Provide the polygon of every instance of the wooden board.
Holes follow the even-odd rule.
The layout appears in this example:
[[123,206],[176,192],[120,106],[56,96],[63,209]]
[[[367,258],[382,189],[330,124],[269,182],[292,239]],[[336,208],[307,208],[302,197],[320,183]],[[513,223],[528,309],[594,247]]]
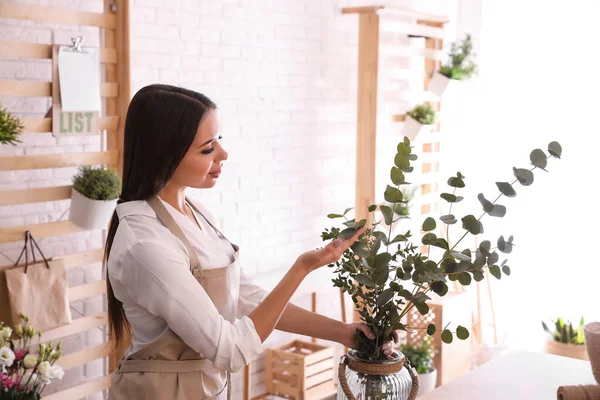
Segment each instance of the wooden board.
[[58,363],[61,367],[65,370],[86,364],[87,363],[99,359],[107,357],[111,351],[110,347],[106,344],[100,344],[100,345],[80,351],[74,353],[63,355],[60,359]]
[[106,280],[99,280],[94,282],[86,284],[79,285],[69,288],[69,292],[68,296],[70,302],[78,301],[80,300],[99,295],[106,294]]
[[[52,118],[33,118],[31,119],[23,119],[24,128],[23,132],[24,134],[31,133],[50,133],[52,130]],[[117,129],[119,121],[119,116],[112,116],[110,117],[101,117],[99,120],[99,131],[108,130],[113,131]]]
[[[52,82],[43,82],[20,80],[0,80],[0,96],[29,97],[52,97]],[[103,82],[100,86],[100,93],[103,98],[114,98],[118,96],[118,83]]]
[[0,171],[21,170],[72,167],[84,165],[116,165],[118,161],[118,155],[117,151],[108,151],[106,152],[94,152],[72,153],[38,155],[20,156],[4,156],[0,157]]
[[111,376],[104,376],[99,378],[74,387],[63,391],[58,392],[48,396],[43,396],[43,400],[54,400],[77,399],[84,398],[88,396],[106,389],[110,387],[111,381]]
[[29,230],[31,232],[32,236],[38,239],[51,236],[56,236],[78,232],[82,231],[82,229],[68,220],[63,221],[59,221],[41,224],[26,225],[4,228],[0,228],[0,243],[12,242],[17,241],[22,241],[24,233]]
[[18,19],[63,24],[70,24],[101,27],[109,29],[113,29],[117,28],[117,21],[116,16],[110,13],[97,13],[80,11],[64,8],[54,8],[42,6],[12,3],[0,2],[0,15],[4,18]]
[[49,187],[29,189],[9,190],[0,191],[0,206],[33,203],[69,199],[71,195],[72,186],[60,186],[56,187]]
[[40,340],[42,342],[55,341],[64,337],[82,332],[102,326],[107,324],[108,320],[107,312],[101,312],[96,314],[80,318],[73,320],[70,324],[47,331],[42,333]]

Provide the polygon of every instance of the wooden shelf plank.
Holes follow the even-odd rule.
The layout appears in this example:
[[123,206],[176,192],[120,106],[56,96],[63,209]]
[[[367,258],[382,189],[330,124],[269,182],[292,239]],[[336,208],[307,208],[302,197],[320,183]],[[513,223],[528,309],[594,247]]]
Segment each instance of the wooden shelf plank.
[[69,292],[68,296],[70,301],[72,302],[99,295],[106,294],[106,280],[100,280],[95,282],[75,286],[69,288]]
[[[52,44],[47,44],[32,43],[26,42],[0,40],[0,57],[22,58],[37,59],[52,59]],[[99,57],[100,63],[107,64],[113,64],[117,63],[117,54],[116,49],[106,48],[99,48]]]
[[117,150],[102,152],[88,152],[74,153],[54,154],[15,156],[0,156],[0,171],[21,170],[35,169],[54,168],[71,167],[83,165],[108,165],[112,166],[116,164],[118,155]]
[[[50,133],[52,130],[52,118],[32,118],[30,119],[23,119],[24,128],[23,133]],[[119,121],[119,116],[110,116],[106,117],[99,117],[99,132],[105,130],[113,131],[117,129]]]
[[[29,97],[52,97],[52,82],[41,82],[21,80],[0,80],[0,96]],[[113,82],[102,82],[100,85],[100,93],[102,97],[109,98],[116,98],[118,95],[118,84]]]
[[104,248],[99,248],[82,252],[74,253],[69,255],[58,257],[57,258],[64,259],[65,267],[67,270],[75,268],[80,266],[103,262]]
[[382,18],[380,24],[382,32],[403,34],[415,36],[421,36],[426,38],[443,39],[444,35],[443,28],[440,28],[417,24],[400,21],[390,20]]
[[108,317],[107,312],[101,312],[90,316],[79,318],[72,321],[71,323],[42,333],[40,342],[57,341],[57,339],[63,338],[75,334],[106,325],[108,321]]
[[104,376],[94,380],[74,387],[63,391],[57,392],[47,396],[42,397],[43,400],[54,400],[77,399],[84,398],[95,393],[102,391],[110,387],[111,381],[111,377],[109,374],[108,376]]
[[422,21],[441,23],[448,23],[449,19],[448,17],[419,12],[404,8],[379,5],[380,6],[348,7],[342,8],[342,13],[345,14],[360,13],[377,13],[383,16],[395,16],[415,18]]
[[15,226],[15,227],[0,228],[0,243],[12,242],[17,241],[22,241],[24,233],[29,230],[33,236],[38,239],[51,236],[58,236],[82,231],[82,229],[68,220],[39,224]]
[[72,186],[60,186],[58,187],[51,187],[28,189],[12,190],[0,191],[0,206],[33,203],[69,199],[71,196],[71,192]]
[[105,343],[94,347],[70,354],[64,355],[59,359],[58,364],[65,370],[79,366],[83,365],[89,362],[106,357],[111,353],[109,345]]
[[115,29],[117,20],[115,15],[110,13],[97,13],[80,11],[63,8],[54,8],[42,6],[1,2],[0,5],[0,14],[4,18],[20,19],[43,22],[48,22],[62,24],[70,24],[88,26],[93,26],[110,29]]
[[405,118],[406,118],[406,114],[396,114],[392,116],[393,121],[396,122],[404,122]]

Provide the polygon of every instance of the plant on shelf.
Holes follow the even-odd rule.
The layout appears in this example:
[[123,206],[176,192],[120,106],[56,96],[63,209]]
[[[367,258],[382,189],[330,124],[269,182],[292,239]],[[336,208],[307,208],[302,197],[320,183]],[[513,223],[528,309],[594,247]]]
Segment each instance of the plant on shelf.
[[464,40],[459,43],[452,43],[448,58],[448,62],[442,65],[439,70],[440,73],[448,78],[456,80],[465,80],[470,78],[478,70],[474,60],[475,55],[473,51],[473,45],[471,35],[467,34]]
[[437,114],[435,110],[432,105],[428,103],[424,103],[416,106],[407,112],[408,117],[409,116],[421,124],[426,125],[434,125],[437,119]]
[[417,186],[413,186],[412,188],[408,189],[401,188],[401,190],[404,202],[396,204],[394,210],[396,214],[400,216],[407,217],[410,215],[410,210],[412,206],[411,202],[414,198],[417,190]]
[[[14,331],[0,322],[0,400],[40,400],[42,391],[55,379],[62,379],[65,371],[56,363],[62,355],[61,342],[55,346],[51,343],[39,343],[41,332],[37,332],[29,323],[28,315],[20,314],[22,323],[15,328],[16,339],[11,339]],[[37,354],[32,352],[34,336],[38,337],[38,347]]]
[[[469,337],[468,329],[459,325],[451,330],[448,325],[443,327],[432,324],[422,327],[404,325],[401,321],[414,307],[423,316],[429,313],[428,299],[431,292],[443,297],[448,291],[448,281],[455,281],[465,286],[485,278],[485,268],[498,280],[503,275],[511,275],[506,260],[501,261],[499,252],[507,254],[513,250],[513,237],[500,236],[497,240],[497,247],[493,248],[489,240],[482,241],[477,249],[458,248],[467,235],[478,235],[483,233],[482,219],[486,214],[493,217],[504,217],[507,207],[498,203],[502,196],[516,197],[515,183],[528,186],[534,182],[533,170],[546,169],[549,157],[560,158],[562,150],[560,144],[553,142],[548,145],[549,156],[539,149],[533,150],[529,156],[533,168],[513,168],[515,179],[512,183],[496,182],[500,194],[491,202],[482,194],[477,195],[484,212],[478,217],[470,213],[461,218],[452,214],[453,205],[464,199],[456,193],[465,186],[465,177],[459,172],[448,180],[451,191],[440,195],[449,205],[449,212],[438,219],[427,217],[422,224],[423,236],[413,243],[410,231],[391,237],[395,205],[406,202],[400,188],[408,183],[405,175],[413,171],[411,163],[418,158],[412,151],[410,140],[406,138],[398,145],[393,167],[390,172],[391,183],[385,188],[384,199],[393,206],[368,205],[368,212],[374,214],[372,223],[352,246],[342,256],[338,261],[328,266],[335,269],[334,285],[350,295],[362,321],[373,330],[376,338],[370,339],[360,331],[356,332],[357,344],[353,351],[357,358],[367,361],[383,361],[387,358],[380,347],[387,341],[391,340],[395,330],[410,332],[424,329],[428,335],[440,334],[442,342],[451,343],[455,336],[463,341]],[[342,214],[329,214],[328,218],[345,220],[340,227],[325,229],[321,236],[324,241],[351,237],[356,230],[367,225],[366,218],[359,221],[347,217],[350,207]],[[464,232],[456,243],[450,244],[449,232],[456,223]],[[379,229],[380,221],[374,221],[378,207],[386,226],[385,232]],[[444,226],[445,238],[434,233],[440,223]],[[422,245],[427,246],[423,254],[420,250]]]
[[570,321],[565,322],[561,317],[556,320],[551,322],[554,327],[554,331],[551,331],[546,323],[542,321],[543,328],[550,336],[554,341],[567,344],[578,345],[584,345],[584,319],[582,316],[578,325],[575,329]]
[[20,142],[18,137],[24,128],[23,123],[19,119],[15,117],[3,107],[0,102],[0,144],[9,144],[15,146]]
[[121,184],[119,176],[112,170],[103,167],[81,166],[74,178],[73,184],[73,188],[88,199],[95,200],[101,200],[103,201],[117,199],[119,195]]
[[103,167],[82,166],[74,177],[71,197],[70,220],[77,225],[88,230],[106,228],[115,208],[117,200],[119,196],[121,185],[121,180],[116,172],[107,168]]
[[400,346],[399,349],[406,358],[410,364],[415,369],[418,374],[424,374],[432,372],[434,369],[433,364],[434,350],[430,342],[431,338],[427,338],[419,344],[405,344]]

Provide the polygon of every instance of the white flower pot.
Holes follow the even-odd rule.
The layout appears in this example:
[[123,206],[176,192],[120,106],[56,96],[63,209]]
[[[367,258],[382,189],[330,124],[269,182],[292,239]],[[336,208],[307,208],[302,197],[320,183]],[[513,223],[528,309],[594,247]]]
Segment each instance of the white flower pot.
[[548,339],[545,346],[545,350],[547,353],[566,357],[583,360],[588,360],[588,357],[585,345],[580,345],[568,344]]
[[418,373],[419,381],[419,390],[417,396],[420,396],[424,394],[434,390],[436,386],[437,376],[437,370],[434,368],[432,372],[421,374],[423,373]]
[[427,91],[433,93],[439,97],[442,98],[450,89],[456,85],[458,81],[454,79],[451,79],[442,74],[438,72],[435,72],[428,86]]
[[82,228],[87,230],[106,229],[109,223],[116,206],[117,199],[104,201],[102,200],[92,200],[84,196],[73,188],[72,190],[70,212],[69,217],[70,221]]
[[425,125],[420,123],[413,118],[408,115],[406,115],[404,122],[404,128],[403,132],[404,136],[408,137],[412,142],[420,135],[429,134],[432,130],[434,125]]

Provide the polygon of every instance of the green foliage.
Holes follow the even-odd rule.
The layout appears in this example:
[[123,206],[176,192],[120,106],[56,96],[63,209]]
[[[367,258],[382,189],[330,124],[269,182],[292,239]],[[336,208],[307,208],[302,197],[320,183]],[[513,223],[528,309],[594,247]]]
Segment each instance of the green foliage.
[[[510,275],[511,271],[505,260],[500,262],[500,254],[510,254],[514,245],[512,236],[498,238],[496,248],[492,248],[490,240],[482,240],[476,250],[457,248],[468,234],[477,235],[483,233],[482,219],[485,215],[500,218],[506,214],[506,207],[497,203],[503,195],[513,197],[517,194],[512,188],[520,179],[498,185],[501,193],[490,202],[482,193],[478,196],[483,211],[478,217],[472,214],[461,217],[452,214],[452,205],[464,199],[455,193],[465,187],[466,177],[459,172],[447,180],[451,193],[442,193],[440,197],[448,202],[449,212],[436,220],[430,217],[426,218],[421,225],[423,233],[413,241],[410,231],[392,236],[393,218],[397,205],[407,200],[402,188],[409,184],[404,175],[412,170],[411,162],[417,159],[408,137],[398,144],[390,177],[392,182],[387,185],[384,196],[389,205],[369,205],[368,210],[372,215],[372,223],[352,246],[342,256],[339,260],[328,266],[335,269],[334,285],[350,295],[361,318],[375,333],[376,339],[369,339],[360,331],[356,332],[357,344],[355,348],[360,358],[373,361],[384,360],[385,356],[381,351],[381,345],[392,338],[393,331],[398,330],[410,332],[416,329],[426,329],[429,335],[440,335],[444,343],[451,343],[454,339],[465,340],[469,337],[469,330],[459,325],[453,330],[431,324],[426,327],[405,326],[401,321],[413,308],[423,315],[429,312],[428,302],[430,291],[442,297],[448,293],[448,281],[455,281],[464,286],[485,279],[485,267],[497,279]],[[342,214],[328,214],[331,219],[344,219],[343,228],[335,227],[323,230],[322,237],[324,241],[351,236],[358,228],[366,225],[367,220],[356,221],[347,216],[349,209]],[[531,172],[545,164],[540,159],[541,150],[534,150],[530,158],[534,168],[525,171]],[[454,224],[454,229],[464,229],[462,236],[454,245],[449,243],[449,231]],[[559,158],[562,152],[559,144],[553,141],[548,148],[551,157]],[[432,247],[442,250],[439,257],[430,254]],[[427,246],[426,254],[420,252],[421,244]],[[530,184],[528,180],[520,183],[524,185]]]
[[0,144],[9,144],[15,146],[21,141],[17,138],[24,128],[23,123],[19,119],[15,117],[3,107],[0,102]]
[[570,321],[565,322],[562,318],[558,318],[556,321],[552,321],[554,325],[554,330],[552,332],[543,320],[542,323],[543,328],[555,341],[568,344],[580,345],[584,345],[584,319],[582,316],[578,325],[575,329]]
[[119,197],[121,185],[121,181],[117,173],[104,167],[80,166],[78,173],[74,177],[73,188],[86,197],[93,200],[112,200]]
[[475,54],[473,52],[473,46],[470,34],[467,34],[464,40],[460,43],[452,43],[448,58],[448,62],[442,65],[439,71],[441,74],[451,79],[460,80],[468,80],[477,71],[477,67],[474,61]]
[[407,189],[403,188],[400,189],[402,193],[403,197],[403,202],[396,204],[396,206],[393,211],[398,215],[402,217],[408,217],[410,214],[410,210],[412,206],[412,201],[414,198],[417,190],[417,186],[413,186],[411,189]]
[[413,108],[407,112],[407,116],[408,115],[420,123],[426,125],[432,125],[436,122],[437,118],[437,114],[435,110],[430,103],[424,103],[419,105],[418,105]]
[[418,374],[428,373],[433,371],[433,360],[435,353],[430,342],[430,339],[426,339],[419,345],[406,344],[400,346],[399,349],[405,356],[411,366],[415,369]]

